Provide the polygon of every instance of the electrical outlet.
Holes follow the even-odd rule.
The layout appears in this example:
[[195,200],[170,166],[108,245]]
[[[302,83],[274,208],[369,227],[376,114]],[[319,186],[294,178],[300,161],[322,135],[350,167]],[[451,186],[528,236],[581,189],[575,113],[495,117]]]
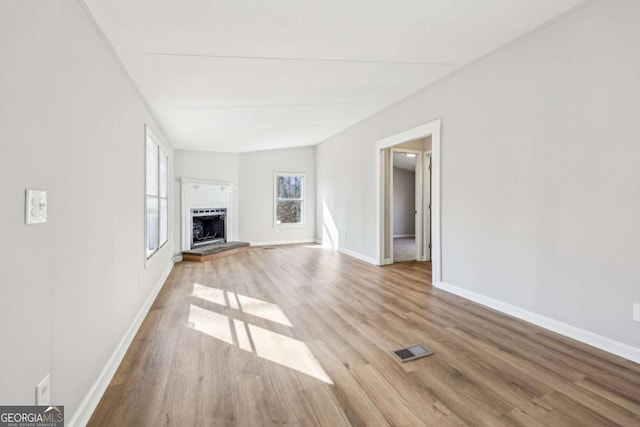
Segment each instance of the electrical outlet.
[[640,322],[640,303],[634,303],[633,308],[633,320],[637,322]]
[[50,376],[48,373],[45,378],[36,386],[36,405],[50,405],[51,401],[51,385]]

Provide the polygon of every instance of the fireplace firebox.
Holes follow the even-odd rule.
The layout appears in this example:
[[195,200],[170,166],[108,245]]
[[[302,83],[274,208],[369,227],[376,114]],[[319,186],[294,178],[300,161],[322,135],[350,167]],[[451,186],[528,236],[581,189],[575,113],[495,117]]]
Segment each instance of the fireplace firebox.
[[226,242],[226,218],[227,208],[218,208],[216,209],[191,209],[192,234],[191,245],[192,249],[197,247],[209,244]]

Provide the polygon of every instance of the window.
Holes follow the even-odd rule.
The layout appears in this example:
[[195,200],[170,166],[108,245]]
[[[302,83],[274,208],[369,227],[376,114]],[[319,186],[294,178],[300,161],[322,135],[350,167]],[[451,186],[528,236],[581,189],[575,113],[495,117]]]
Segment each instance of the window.
[[276,173],[274,187],[275,201],[274,205],[275,215],[275,227],[293,225],[304,225],[304,184],[305,176],[302,174]]
[[164,245],[168,240],[168,199],[167,195],[168,189],[168,159],[166,154],[161,150],[159,146],[154,140],[151,133],[148,128],[146,131],[146,206],[146,255],[148,259]]

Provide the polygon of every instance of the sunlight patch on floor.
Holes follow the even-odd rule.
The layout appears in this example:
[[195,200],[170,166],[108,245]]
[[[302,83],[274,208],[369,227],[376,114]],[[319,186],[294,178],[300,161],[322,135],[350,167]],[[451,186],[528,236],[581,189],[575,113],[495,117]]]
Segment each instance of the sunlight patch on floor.
[[221,305],[226,307],[224,292],[220,289],[204,286],[194,282],[193,291],[193,295],[197,297],[201,298],[207,301]]
[[236,310],[274,322],[291,327],[293,326],[287,316],[277,304],[272,303],[259,299],[250,297],[230,291],[225,291],[221,289],[204,286],[194,282],[193,287],[192,295],[202,299],[222,306],[229,307]]
[[238,346],[242,349],[246,351],[252,352],[252,348],[248,333],[246,324],[242,321],[237,319],[233,319],[234,328],[238,342]]
[[298,371],[329,384],[334,384],[309,348],[304,342],[254,325],[249,324],[250,333],[258,356],[278,364]]
[[237,295],[233,292],[226,291],[227,299],[229,303],[229,307],[236,310],[240,310],[240,307],[238,302]]
[[225,342],[230,344],[234,344],[232,333],[228,317],[194,305],[190,305],[190,308],[188,321],[189,326],[198,331]]
[[255,316],[291,327],[293,326],[288,318],[278,305],[261,300],[237,294],[240,305],[240,309],[244,312]]
[[[191,304],[189,308],[188,327],[214,338],[235,346],[245,351],[254,353],[259,357],[277,364],[310,376],[328,384],[334,384],[307,345],[302,341],[226,315],[220,314],[205,308]],[[293,328],[289,319],[280,307],[276,304],[232,292],[204,286],[194,283],[193,295],[202,299],[237,311],[238,315],[245,313]]]

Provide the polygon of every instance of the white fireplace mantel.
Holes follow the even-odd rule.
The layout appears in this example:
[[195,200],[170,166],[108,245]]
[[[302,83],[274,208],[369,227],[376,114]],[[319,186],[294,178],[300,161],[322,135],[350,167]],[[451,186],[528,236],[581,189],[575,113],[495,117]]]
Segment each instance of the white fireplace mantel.
[[236,239],[235,232],[235,227],[233,223],[235,216],[234,202],[237,186],[231,182],[215,181],[187,178],[181,178],[181,239],[183,251],[190,249],[191,239],[191,209],[222,208],[227,208],[227,240],[231,241]]

